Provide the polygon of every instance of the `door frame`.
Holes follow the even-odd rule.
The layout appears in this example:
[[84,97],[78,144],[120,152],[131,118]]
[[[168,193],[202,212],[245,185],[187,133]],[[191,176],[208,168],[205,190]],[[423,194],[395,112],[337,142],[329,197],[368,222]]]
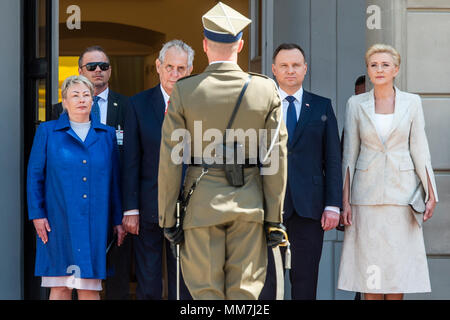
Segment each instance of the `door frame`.
[[[38,84],[40,80],[45,80],[45,110],[46,120],[50,117],[52,105],[58,100],[58,38],[59,0],[23,0],[23,50],[23,56],[24,72],[23,76],[24,100],[23,125],[24,141],[24,171],[25,173],[36,129],[40,122],[38,116],[39,101]],[[23,229],[24,279],[24,299],[47,299],[48,291],[40,287],[40,279],[34,276],[35,252],[35,231],[32,223],[28,221],[27,205],[25,200],[24,205]],[[45,35],[45,53],[44,57],[39,57],[39,4],[45,4],[45,10],[40,13],[45,13],[45,23],[43,35]],[[22,184],[23,200],[26,198],[26,174],[24,174]]]

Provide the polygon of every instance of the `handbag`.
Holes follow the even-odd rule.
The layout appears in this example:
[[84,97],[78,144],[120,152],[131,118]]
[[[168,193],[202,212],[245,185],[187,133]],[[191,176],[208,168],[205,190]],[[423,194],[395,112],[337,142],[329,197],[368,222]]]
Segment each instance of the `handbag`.
[[425,191],[420,181],[408,204],[411,207],[413,215],[420,227],[422,227],[424,215],[426,209],[425,196]]

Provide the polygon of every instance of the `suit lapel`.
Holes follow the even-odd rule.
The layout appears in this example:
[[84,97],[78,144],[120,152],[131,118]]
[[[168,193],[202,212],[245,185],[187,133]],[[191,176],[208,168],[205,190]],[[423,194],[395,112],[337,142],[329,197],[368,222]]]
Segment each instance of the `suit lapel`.
[[[408,111],[407,105],[403,100],[401,91],[397,88],[395,88],[395,101],[394,114],[391,127],[385,143],[389,140],[393,132],[397,127],[399,123]],[[374,90],[372,89],[369,93],[367,100],[361,103],[362,109],[369,119],[373,129],[376,133],[380,144],[383,145],[383,143],[376,127],[375,120],[375,109]]]
[[96,142],[99,138],[97,132],[96,134],[96,129],[105,130],[103,125],[101,123],[91,119],[91,126],[85,139],[84,143],[75,132],[70,125],[69,117],[67,113],[63,113],[59,118],[55,126],[55,131],[64,131],[73,138],[81,145],[87,148]]
[[157,85],[152,91],[150,97],[149,96],[150,101],[150,105],[154,113],[156,118],[160,124],[162,126],[164,118],[165,106],[164,98],[162,93],[161,90],[160,85]]
[[83,146],[83,142],[78,136],[72,128],[71,128],[69,119],[68,114],[67,112],[63,112],[60,117],[56,120],[57,122],[55,126],[55,131],[63,131],[67,134],[69,135],[79,143]]
[[69,129],[65,132],[74,138],[79,144],[83,145],[83,142],[80,138],[70,126],[69,125]]
[[117,122],[118,110],[118,103],[115,94],[110,90],[109,89],[108,97],[107,116],[106,124],[113,127],[116,127]]
[[310,93],[304,90],[303,92],[301,109],[299,118],[294,132],[294,136],[289,145],[294,146],[301,136],[304,130],[305,126],[308,122],[313,111],[312,110],[313,106],[312,101],[312,97]]
[[94,123],[92,123],[91,128],[90,128],[87,136],[84,142],[85,147],[88,148],[93,144],[99,139],[98,135],[96,132]]
[[408,104],[402,98],[402,93],[399,89],[395,87],[395,101],[394,114],[392,122],[391,128],[387,137],[386,142],[389,140],[393,132],[398,126],[400,122],[408,111]]
[[368,118],[372,128],[376,135],[380,144],[383,145],[382,141],[378,132],[375,122],[375,105],[374,94],[374,90],[372,89],[368,94],[368,99],[362,102],[361,103],[362,109]]

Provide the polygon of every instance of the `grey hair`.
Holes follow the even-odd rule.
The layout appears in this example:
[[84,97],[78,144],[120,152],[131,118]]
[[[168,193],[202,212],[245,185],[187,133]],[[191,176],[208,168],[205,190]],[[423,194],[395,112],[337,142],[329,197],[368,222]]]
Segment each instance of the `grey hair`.
[[[74,75],[66,78],[63,83],[61,87],[61,94],[63,99],[66,99],[69,88],[76,84],[83,84],[88,88],[90,92],[92,97],[94,96],[94,89],[93,85],[85,76],[79,75]],[[64,104],[63,105],[63,109],[65,109]]]
[[195,53],[193,49],[188,45],[182,41],[180,40],[171,40],[163,45],[162,49],[160,51],[158,59],[161,63],[164,63],[164,59],[167,52],[170,48],[174,47],[180,50],[182,50],[187,54],[188,58],[188,68],[192,67],[193,65],[194,55]]

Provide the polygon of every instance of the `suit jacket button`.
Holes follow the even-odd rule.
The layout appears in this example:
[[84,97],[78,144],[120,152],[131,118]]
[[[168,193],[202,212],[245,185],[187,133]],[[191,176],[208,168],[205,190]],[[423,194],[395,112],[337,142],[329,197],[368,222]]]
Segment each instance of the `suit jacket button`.
[[82,163],[85,164],[87,163],[87,160],[83,160]]
[[86,193],[85,195],[84,193],[83,198],[86,199],[87,197]]
[[85,177],[84,176],[82,180],[85,182],[87,181],[87,178]]

